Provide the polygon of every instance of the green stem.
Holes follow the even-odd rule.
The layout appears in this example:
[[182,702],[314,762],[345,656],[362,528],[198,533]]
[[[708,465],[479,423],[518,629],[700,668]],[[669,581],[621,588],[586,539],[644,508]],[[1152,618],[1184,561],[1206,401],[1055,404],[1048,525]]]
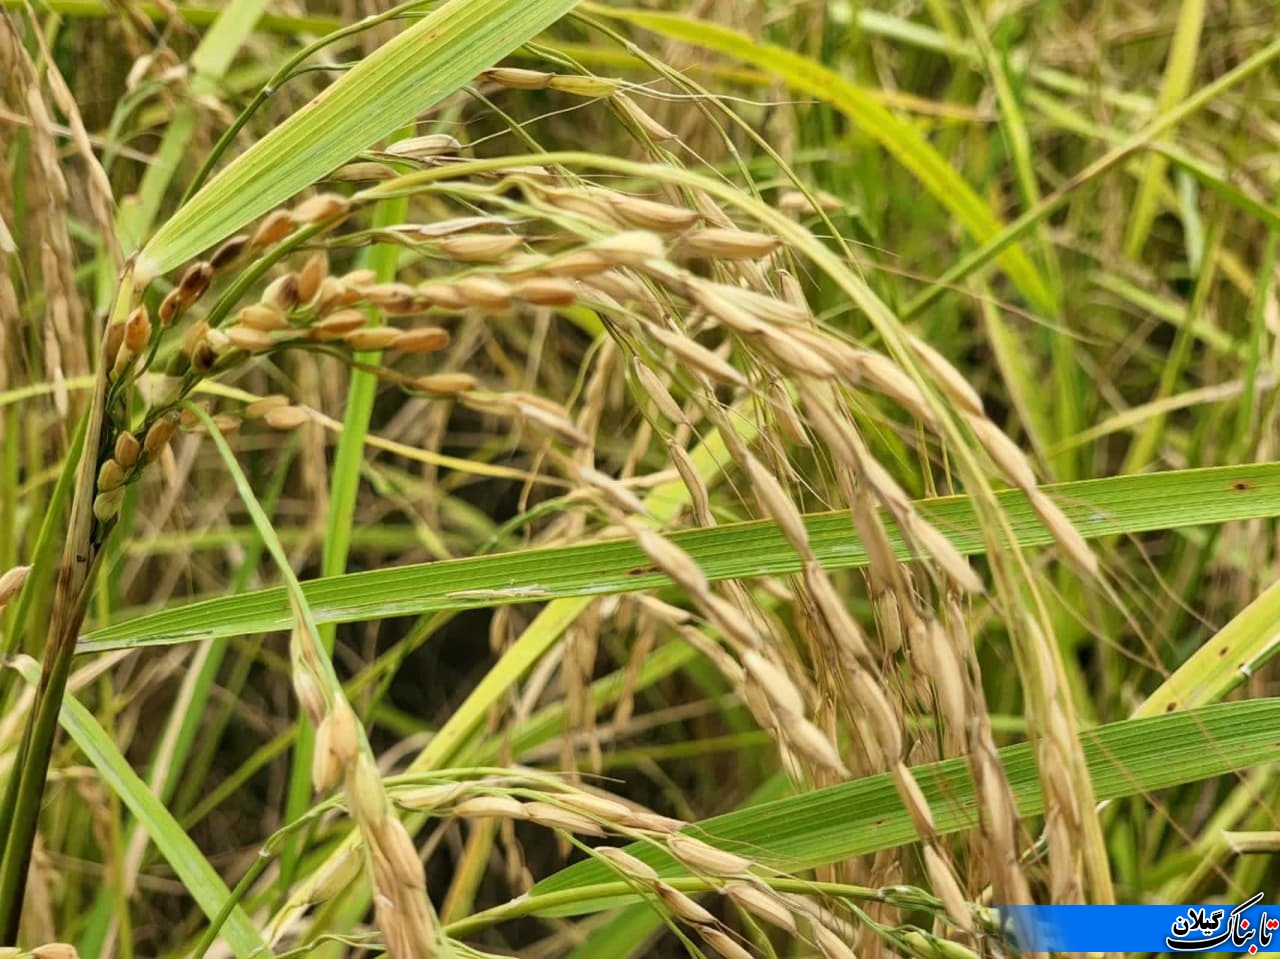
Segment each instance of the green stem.
[[[63,697],[87,603],[94,570],[101,553],[101,543],[110,532],[110,525],[95,525],[92,508],[98,464],[106,430],[105,407],[108,361],[100,356],[85,432],[86,439],[79,456],[70,520],[64,544],[40,680],[0,808],[0,822],[8,823],[0,866],[0,946],[16,943],[29,866]],[[133,298],[132,274],[127,270],[121,279],[109,322],[121,321]]]

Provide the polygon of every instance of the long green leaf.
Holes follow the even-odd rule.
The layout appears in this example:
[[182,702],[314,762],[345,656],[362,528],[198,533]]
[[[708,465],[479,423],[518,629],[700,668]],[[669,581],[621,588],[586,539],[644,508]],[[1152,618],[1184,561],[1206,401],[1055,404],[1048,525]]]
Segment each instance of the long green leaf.
[[363,60],[223,170],[161,227],[143,250],[138,269],[143,278],[165,272],[216,243],[348,160],[352,155],[415,119],[419,114],[567,13],[578,0],[451,0]]
[[[108,787],[116,794],[145,830],[206,916],[215,917],[225,906],[230,891],[190,837],[138,775],[90,711],[69,693],[60,705],[59,722],[96,769]],[[237,905],[231,911],[223,927],[223,935],[238,959],[262,958],[272,954],[259,932],[241,908]],[[29,683],[39,681],[38,667],[31,659],[17,667]]]
[[[1184,99],[1191,87],[1207,5],[1204,0],[1183,0],[1180,7],[1160,95],[1156,104],[1156,114],[1166,112]],[[1158,153],[1152,153],[1144,159],[1144,170],[1135,201],[1129,217],[1124,244],[1125,257],[1136,260],[1140,255],[1158,211],[1159,189],[1163,183],[1167,160]]]
[[[663,586],[669,582],[629,540],[613,540],[578,546],[549,548],[357,573],[307,582],[303,588],[318,622],[343,622],[570,597],[621,593]],[[1083,535],[1092,538],[1280,515],[1280,462],[1110,478],[1044,486]],[[238,596],[228,596],[149,614],[92,632],[81,642],[81,652],[178,643],[212,637],[227,637],[288,628],[293,621],[285,589],[275,588]],[[800,569],[801,561],[772,522],[748,522],[675,534],[672,540],[690,553],[712,580],[792,573]],[[815,555],[830,570],[866,565],[866,552],[852,531],[847,512],[812,514],[806,519]],[[919,501],[916,507],[968,556],[984,551],[983,536],[970,500],[955,496]],[[1019,490],[998,493],[999,501],[1019,542],[1028,547],[1050,545],[1052,540]],[[907,560],[913,553],[886,517],[896,555]]]
[[1193,654],[1133,713],[1134,717],[1145,717],[1215,701],[1255,673],[1272,657],[1280,653],[1280,581],[1268,588]]
[[[1131,796],[1280,761],[1280,698],[1222,704],[1146,719],[1121,721],[1081,733],[1089,773],[1099,801]],[[882,774],[747,808],[700,822],[694,833],[715,845],[742,853],[766,865],[792,872],[913,842],[919,837],[889,775]],[[916,767],[912,770],[933,812],[935,828],[944,835],[977,826],[975,792],[965,759],[957,758]],[[617,874],[601,861],[590,860],[575,864],[535,885],[525,898],[522,913],[565,914],[618,905],[618,896],[602,902],[587,887],[614,882]],[[1019,813],[1025,817],[1043,813],[1044,800],[1031,746],[1023,743],[999,751]],[[688,872],[652,843],[638,843],[627,849],[666,876],[682,876]],[[542,898],[548,909],[538,908]]]

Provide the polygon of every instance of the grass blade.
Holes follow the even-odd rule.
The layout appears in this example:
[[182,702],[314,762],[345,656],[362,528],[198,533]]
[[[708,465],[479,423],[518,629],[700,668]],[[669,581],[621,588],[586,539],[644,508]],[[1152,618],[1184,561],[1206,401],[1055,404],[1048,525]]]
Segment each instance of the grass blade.
[[[1184,0],[1180,7],[1160,95],[1156,107],[1158,114],[1169,110],[1185,97],[1191,86],[1195,67],[1199,43],[1207,6],[1204,0]],[[1158,196],[1167,167],[1167,160],[1158,153],[1153,153],[1145,158],[1143,175],[1129,220],[1124,245],[1125,255],[1131,259],[1138,259],[1157,214]]]
[[159,229],[140,255],[139,274],[145,278],[165,272],[214,244],[340,165],[360,150],[405,125],[426,109],[560,18],[576,4],[576,0],[451,0],[356,65],[303,109],[294,114],[228,166]]
[[[515,603],[629,592],[668,584],[631,541],[616,540],[579,546],[541,549],[371,571],[308,582],[302,586],[318,622],[341,622]],[[1093,538],[1280,515],[1280,462],[1091,480],[1043,487],[1085,536]],[[285,589],[274,588],[232,597],[224,597],[151,613],[92,632],[81,643],[80,652],[176,643],[289,628],[293,620]],[[799,559],[772,522],[748,522],[676,534],[670,538],[693,556],[712,580],[790,573],[800,568]],[[806,519],[815,554],[830,569],[864,566],[866,557],[845,513],[812,514]],[[959,496],[918,501],[917,508],[968,556],[984,551],[983,534],[970,500]],[[996,495],[1021,546],[1050,546],[1052,539],[1019,491],[1004,491]],[[889,523],[896,555],[906,560],[912,553]]]
[[[1280,697],[1209,706],[1191,711],[1139,720],[1127,720],[1082,732],[1087,763],[1098,800],[1115,799],[1223,775],[1280,760],[1280,745],[1273,731],[1280,722]],[[699,823],[696,831],[721,848],[740,851],[765,864],[795,871],[914,842],[918,834],[887,773],[743,809]],[[945,835],[977,825],[974,789],[964,759],[952,759],[917,767],[913,770],[934,814],[936,830]],[[617,878],[605,864],[594,860],[575,864],[532,887],[521,913],[563,914],[616,906],[623,900],[615,896],[603,902],[588,888]],[[1030,745],[1020,744],[999,750],[1020,815],[1027,817],[1043,812],[1044,801]],[[687,875],[686,871],[652,844],[640,843],[626,849],[667,876]]]
[[[59,723],[145,830],[206,916],[211,918],[222,912],[230,891],[190,837],[137,774],[90,711],[69,693],[62,700]],[[224,925],[224,936],[238,959],[268,956],[272,954],[259,932],[241,908],[236,906],[231,911]],[[25,660],[26,668],[18,667],[29,683],[38,681],[38,670],[34,661]]]
[[1134,717],[1146,717],[1215,701],[1252,675],[1280,650],[1280,581],[1261,594],[1212,638],[1204,644],[1135,711]]

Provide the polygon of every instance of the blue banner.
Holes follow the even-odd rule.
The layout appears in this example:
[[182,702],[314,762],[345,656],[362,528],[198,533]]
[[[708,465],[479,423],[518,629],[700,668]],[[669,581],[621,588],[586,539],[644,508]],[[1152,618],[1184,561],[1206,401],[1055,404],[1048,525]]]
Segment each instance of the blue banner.
[[1156,953],[1207,952],[1257,954],[1280,953],[1280,905],[1262,903],[1262,892],[1238,905],[1163,906],[1159,905],[1119,906],[1004,906],[997,910],[1018,949],[1025,951],[1050,952],[1139,952]]

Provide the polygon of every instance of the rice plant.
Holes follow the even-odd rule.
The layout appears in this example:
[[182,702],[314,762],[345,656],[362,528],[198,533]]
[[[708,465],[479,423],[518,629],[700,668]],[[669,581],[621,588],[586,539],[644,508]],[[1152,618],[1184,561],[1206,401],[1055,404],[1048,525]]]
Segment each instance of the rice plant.
[[1275,888],[1280,810],[1278,363],[1276,13],[1215,4],[1053,5],[502,0],[193,5],[5,0],[0,14],[0,741],[0,956],[776,957],[997,957],[1017,950],[999,907],[1021,904],[1237,902]]

